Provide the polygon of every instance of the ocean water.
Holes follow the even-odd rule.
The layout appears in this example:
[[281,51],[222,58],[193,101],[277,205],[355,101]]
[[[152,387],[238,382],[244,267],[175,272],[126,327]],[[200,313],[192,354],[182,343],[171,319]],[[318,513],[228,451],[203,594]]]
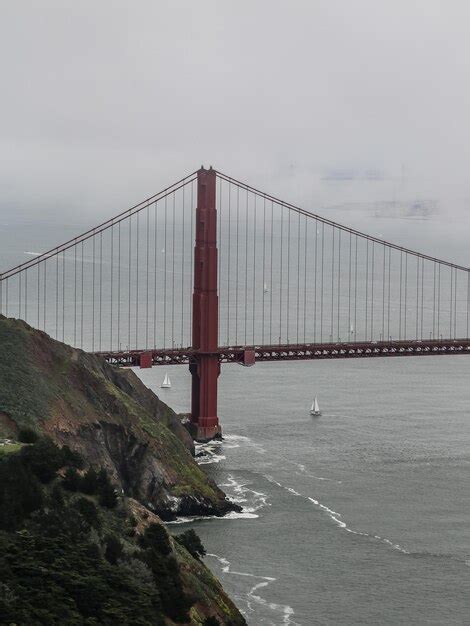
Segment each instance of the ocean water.
[[[199,462],[236,503],[243,505],[243,512],[223,519],[180,520],[170,528],[175,532],[193,527],[201,537],[208,553],[206,562],[218,576],[251,625],[370,624],[469,624],[470,616],[470,360],[462,356],[256,364],[252,369],[235,365],[223,366],[220,381],[220,417],[224,431],[224,441],[200,446]],[[177,410],[187,410],[190,380],[185,367],[171,367],[172,390],[160,390],[163,369],[136,370],[146,384]],[[318,396],[323,416],[312,419],[309,410],[313,395]]]

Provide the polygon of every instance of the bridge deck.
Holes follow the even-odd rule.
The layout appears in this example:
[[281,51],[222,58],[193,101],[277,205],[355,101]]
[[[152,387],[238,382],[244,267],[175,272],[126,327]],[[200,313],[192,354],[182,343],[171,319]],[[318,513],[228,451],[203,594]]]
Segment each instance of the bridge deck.
[[[240,346],[219,347],[214,354],[218,355],[221,362],[251,365],[256,361],[303,360],[322,359],[386,357],[409,356],[432,356],[470,354],[470,338],[442,340],[362,342],[346,343],[328,343]],[[115,352],[94,352],[106,359],[110,363],[122,366],[140,366],[143,362],[143,354],[149,365],[189,364],[195,360],[196,355],[201,353],[189,348],[140,350],[135,350]]]

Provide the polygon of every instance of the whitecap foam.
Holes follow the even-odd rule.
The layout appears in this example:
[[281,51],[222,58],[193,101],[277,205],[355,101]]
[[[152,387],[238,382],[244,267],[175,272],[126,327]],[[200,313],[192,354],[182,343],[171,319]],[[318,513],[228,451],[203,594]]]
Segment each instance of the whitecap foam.
[[282,617],[282,624],[289,626],[301,626],[292,619],[294,612],[293,608],[288,605],[284,605],[276,603],[270,602],[258,594],[254,593],[260,589],[265,588],[271,583],[277,581],[276,577],[255,575],[249,572],[243,572],[232,570],[230,560],[212,553],[208,553],[206,557],[214,558],[219,562],[222,572],[226,574],[256,579],[260,581],[249,589],[244,599],[247,605],[247,609],[251,612],[256,612],[252,605],[255,604],[267,608],[276,613],[281,613]]
[[267,480],[288,492],[297,497],[301,497],[309,501],[319,509],[327,514],[328,516],[338,527],[347,532],[359,536],[366,537],[373,540],[379,541],[405,554],[410,554],[408,551],[397,543],[395,543],[389,539],[376,535],[370,534],[366,532],[354,530],[348,526],[346,522],[342,519],[342,515],[311,496],[306,496],[298,492],[294,489],[279,482],[269,475],[263,475]]
[[263,492],[257,491],[247,486],[251,483],[237,481],[233,475],[228,475],[225,483],[219,484],[220,487],[226,490],[228,498],[232,501],[243,506],[243,514],[253,514],[263,507],[272,505],[268,501],[269,496]]

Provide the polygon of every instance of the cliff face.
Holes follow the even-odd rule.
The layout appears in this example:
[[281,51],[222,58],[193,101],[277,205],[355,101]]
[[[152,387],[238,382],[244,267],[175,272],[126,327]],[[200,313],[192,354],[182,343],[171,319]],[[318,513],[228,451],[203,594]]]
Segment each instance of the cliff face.
[[129,370],[118,370],[101,359],[53,340],[44,333],[33,329],[24,322],[0,316],[0,437],[14,437],[21,428],[29,427],[47,434],[56,442],[77,451],[93,466],[106,468],[125,494],[136,499],[167,521],[178,515],[222,514],[235,508],[192,459],[193,441],[174,413]]

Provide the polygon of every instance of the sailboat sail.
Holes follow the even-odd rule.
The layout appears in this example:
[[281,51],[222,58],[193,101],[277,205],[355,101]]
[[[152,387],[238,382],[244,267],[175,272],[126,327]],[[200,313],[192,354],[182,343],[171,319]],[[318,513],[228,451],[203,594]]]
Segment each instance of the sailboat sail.
[[315,397],[310,410],[310,414],[316,416],[321,415],[321,413],[318,402],[317,397]]
[[166,373],[163,381],[161,385],[161,388],[171,388],[171,382],[169,377]]

